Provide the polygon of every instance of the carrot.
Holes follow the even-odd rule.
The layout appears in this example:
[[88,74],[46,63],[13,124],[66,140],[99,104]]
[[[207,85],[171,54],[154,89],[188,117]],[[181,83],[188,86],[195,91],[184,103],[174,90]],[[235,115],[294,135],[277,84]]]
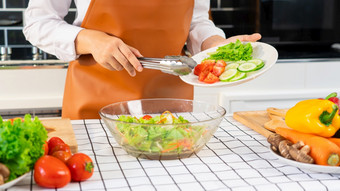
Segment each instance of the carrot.
[[305,144],[310,146],[311,150],[310,154],[313,159],[314,159],[316,164],[322,165],[333,166],[339,166],[340,164],[340,147],[339,147],[334,143],[326,138],[315,135],[304,133],[299,132],[292,129],[291,129],[279,127],[275,129],[276,133],[295,143],[299,141],[303,141]]
[[176,143],[171,143],[168,145],[173,145],[173,146],[167,149],[162,150],[162,153],[168,152],[176,149],[180,147],[181,146],[185,147],[190,150],[192,148],[192,144],[189,140],[185,139],[181,139],[183,140],[178,140],[178,142]]
[[339,147],[340,147],[340,138],[328,138],[328,140],[332,141],[334,143]]

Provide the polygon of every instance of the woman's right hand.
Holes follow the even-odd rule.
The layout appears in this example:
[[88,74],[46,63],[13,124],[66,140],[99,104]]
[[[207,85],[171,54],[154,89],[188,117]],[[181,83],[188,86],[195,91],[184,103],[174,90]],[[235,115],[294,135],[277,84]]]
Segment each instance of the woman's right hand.
[[78,36],[76,37],[75,44],[77,54],[92,54],[92,55],[96,62],[105,68],[112,70],[120,71],[124,69],[128,72],[130,76],[136,76],[136,70],[140,72],[144,69],[136,57],[142,57],[141,53],[136,49],[124,43],[120,38],[106,34],[106,33],[99,31],[87,29],[83,29],[83,30],[79,32]]

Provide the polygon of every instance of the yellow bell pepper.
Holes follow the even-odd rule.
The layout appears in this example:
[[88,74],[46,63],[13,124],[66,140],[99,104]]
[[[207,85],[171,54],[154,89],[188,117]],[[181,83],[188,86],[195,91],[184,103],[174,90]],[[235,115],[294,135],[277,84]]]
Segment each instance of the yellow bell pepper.
[[338,106],[334,103],[328,100],[318,99],[311,99],[298,102],[296,105],[288,110],[285,117],[286,124],[291,128],[304,133],[309,133],[325,137],[330,137],[334,135],[338,131],[340,127],[340,117],[338,113]]

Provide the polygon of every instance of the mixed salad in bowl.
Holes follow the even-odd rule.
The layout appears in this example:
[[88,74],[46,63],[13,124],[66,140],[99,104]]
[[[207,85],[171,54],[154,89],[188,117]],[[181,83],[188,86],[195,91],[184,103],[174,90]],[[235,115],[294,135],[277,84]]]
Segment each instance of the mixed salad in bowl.
[[226,112],[224,108],[219,106],[190,100],[159,98],[157,99],[150,99],[127,101],[108,105],[101,109],[100,115],[106,126],[110,131],[118,144],[129,154],[136,157],[159,160],[164,159],[170,159],[187,158],[201,150],[205,144],[209,141],[217,129]]
[[[144,152],[151,152],[164,153],[175,152],[180,154],[186,151],[192,151],[192,150],[197,142],[204,134],[208,130],[203,126],[194,126],[187,124],[189,121],[180,116],[178,118],[173,115],[170,111],[165,111],[163,114],[152,117],[151,115],[145,115],[142,117],[138,118],[130,116],[120,116],[118,120],[129,123],[117,123],[117,128],[119,132],[123,138],[123,145],[125,141],[129,146]],[[134,123],[149,124],[154,124],[152,125],[134,125]],[[168,128],[163,124],[171,124],[171,128]]]

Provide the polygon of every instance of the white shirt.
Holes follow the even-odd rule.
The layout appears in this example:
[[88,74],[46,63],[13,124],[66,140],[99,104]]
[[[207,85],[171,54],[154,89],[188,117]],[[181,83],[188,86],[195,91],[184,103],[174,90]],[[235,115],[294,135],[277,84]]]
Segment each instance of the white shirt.
[[[65,61],[71,61],[76,59],[80,55],[76,55],[75,46],[74,42],[77,35],[83,28],[80,27],[85,15],[91,0],[74,0],[75,4],[77,8],[76,17],[72,25],[63,20],[68,13],[72,0],[30,0],[24,16],[24,25],[23,32],[27,40],[33,45],[38,47],[46,52],[54,55],[59,59]],[[223,31],[215,26],[213,22],[209,18],[208,11],[210,7],[210,0],[195,0],[194,11],[187,43],[188,49],[193,55],[201,51],[201,45],[204,40],[213,35],[217,35],[225,37],[225,35]]]

